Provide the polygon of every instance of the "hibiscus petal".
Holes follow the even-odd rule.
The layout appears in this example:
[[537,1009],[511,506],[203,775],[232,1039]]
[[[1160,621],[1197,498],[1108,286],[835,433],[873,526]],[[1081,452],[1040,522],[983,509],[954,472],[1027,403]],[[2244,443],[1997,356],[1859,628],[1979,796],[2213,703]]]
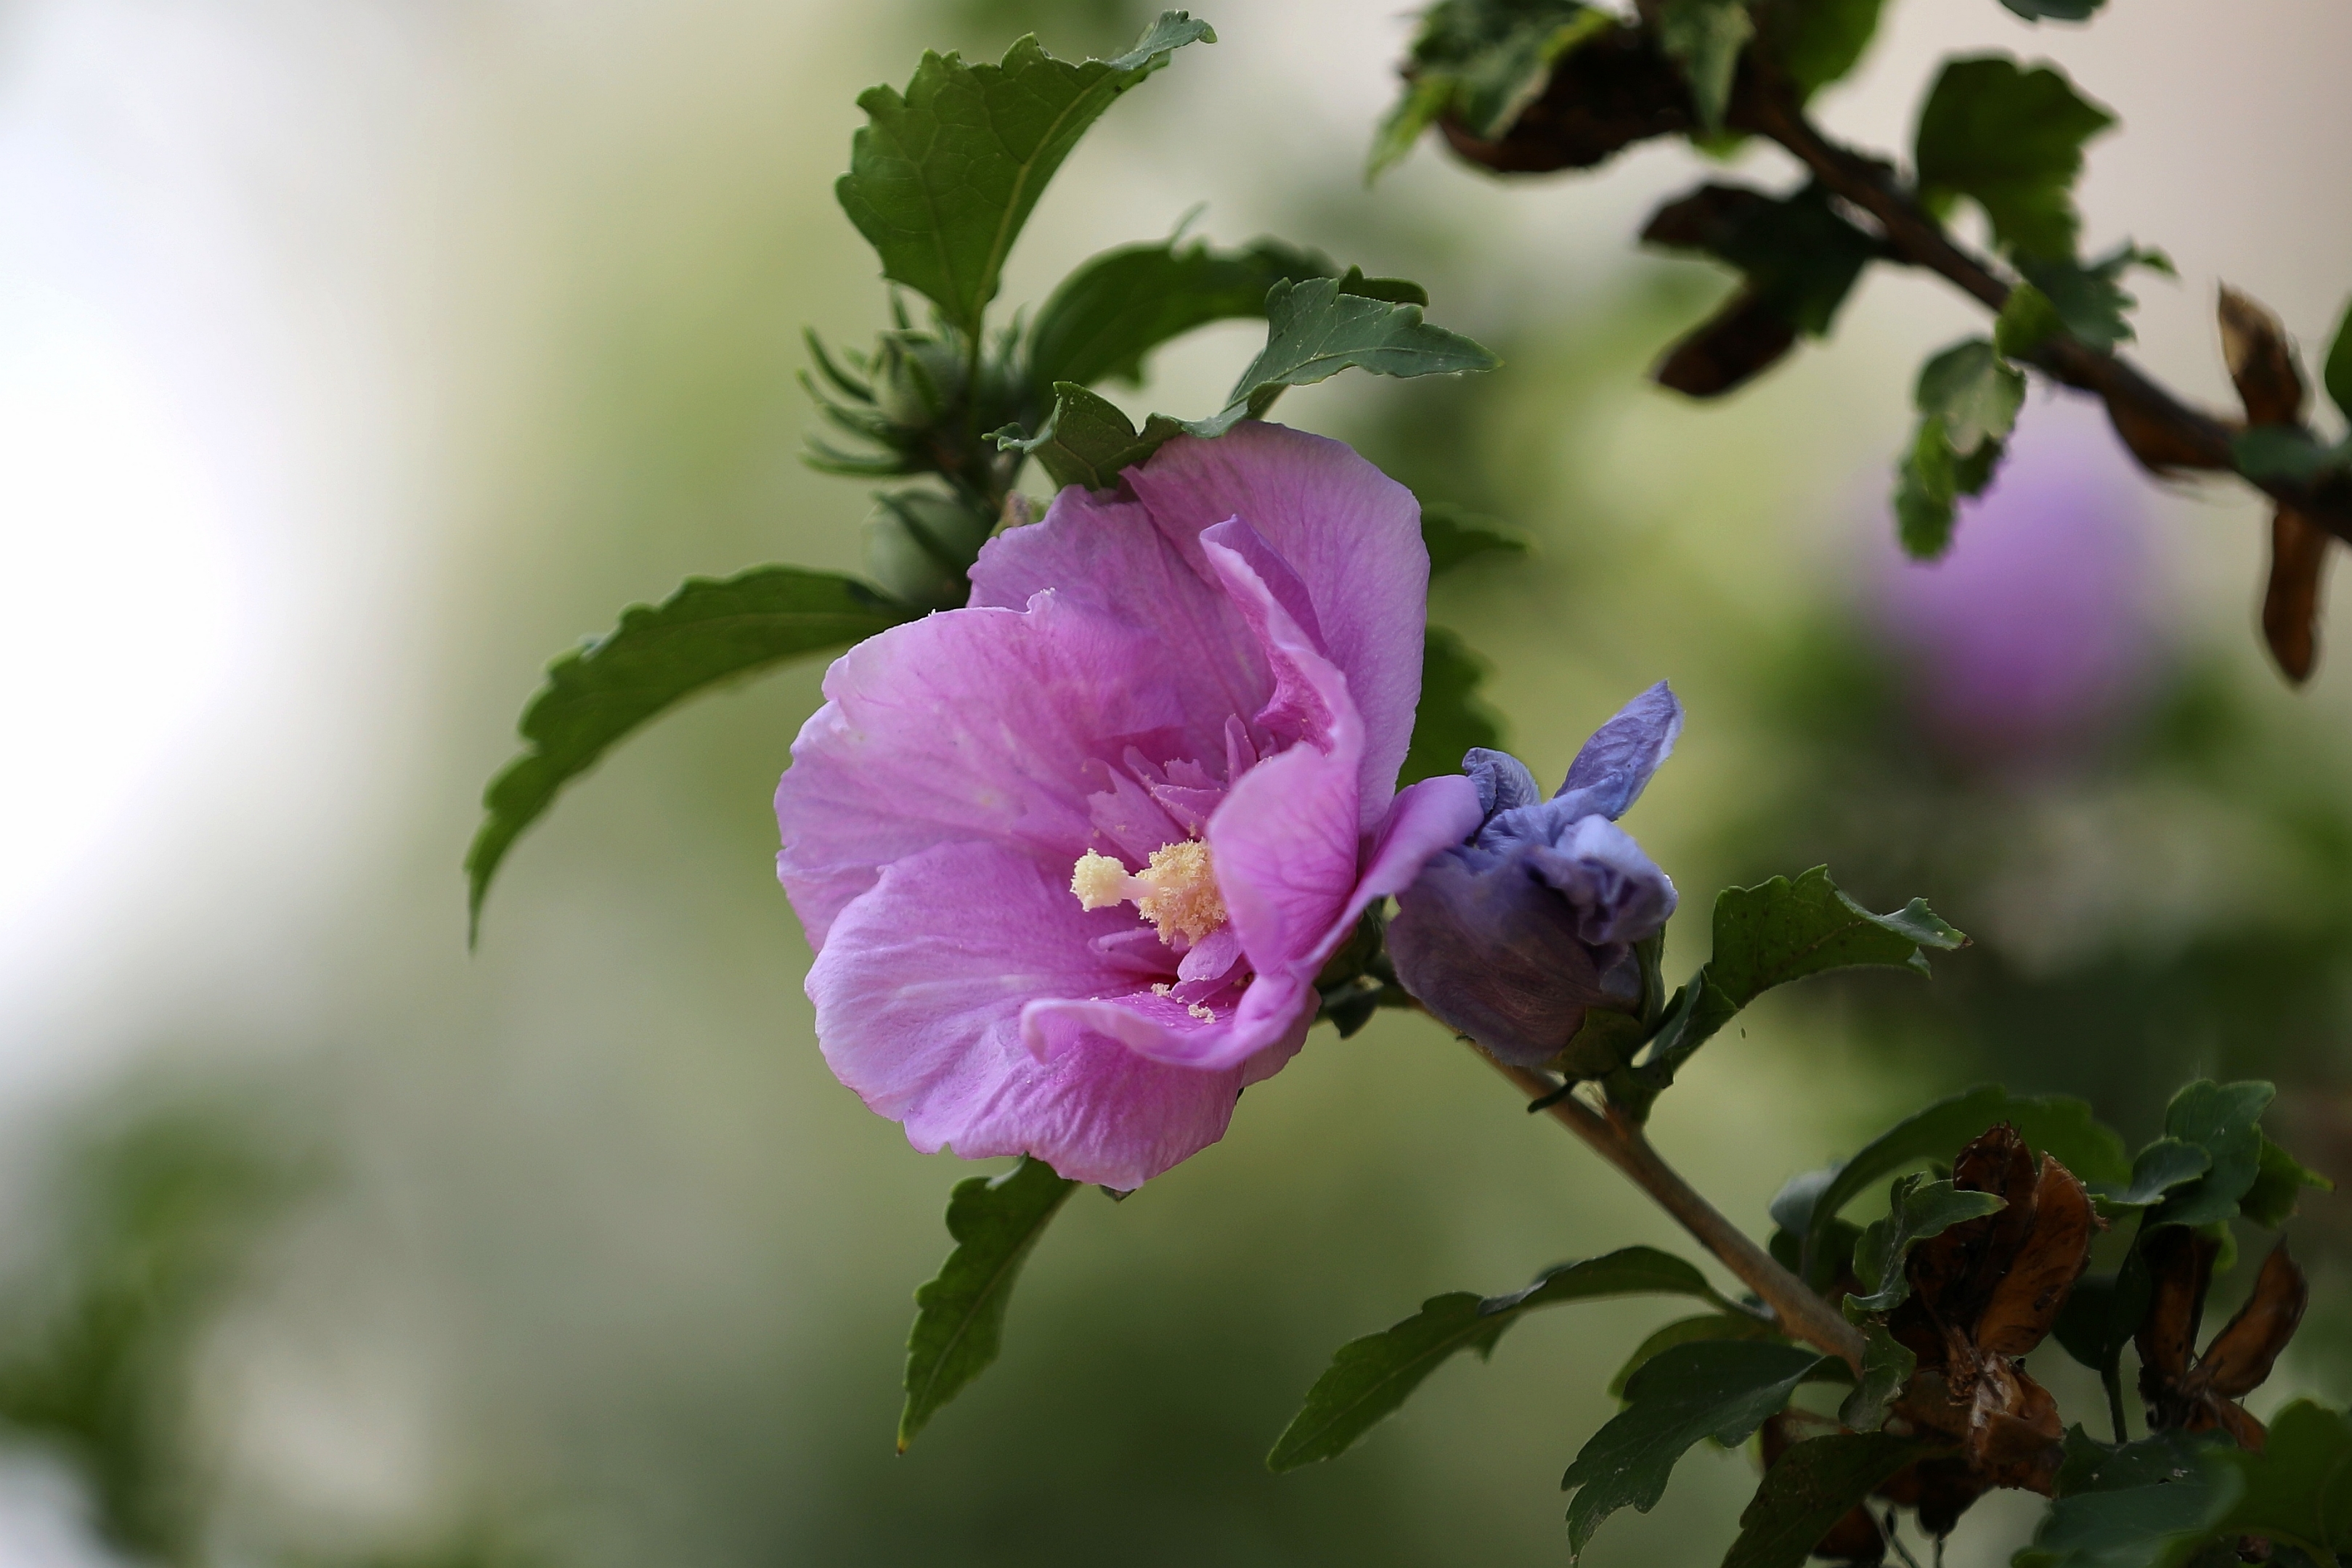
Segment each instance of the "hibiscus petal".
[[1323,648],[1346,678],[1363,720],[1365,739],[1360,765],[1365,830],[1377,824],[1407,750],[1419,696],[1428,568],[1412,494],[1341,443],[1271,424],[1250,422],[1211,442],[1181,436],[1161,447],[1150,463],[1128,472],[1124,478],[1162,530],[1190,553],[1202,532],[1233,517],[1245,520],[1297,573],[1316,609]]
[[1021,1009],[1032,997],[1110,995],[1138,983],[1089,941],[1119,925],[1116,912],[1087,912],[1034,861],[1002,846],[940,845],[884,868],[872,889],[843,908],[807,981],[827,1063],[875,1112],[904,1122],[910,1143],[926,1153],[950,1146],[965,1158],[1031,1153],[1070,1178],[1131,1189],[1223,1136],[1241,1086],[1277,1069],[1293,1042],[1226,1071],[1203,1071],[1154,1062],[1096,1030],[1076,1030],[1051,1060],[1041,1060],[1021,1040]]
[[1630,809],[1656,770],[1670,755],[1683,724],[1683,710],[1667,683],[1663,680],[1636,697],[1596,732],[1580,749],[1555,799],[1570,803],[1565,820],[1593,814],[1614,820]]
[[1157,676],[1168,660],[1147,635],[1050,594],[1041,594],[1021,612],[991,609],[946,612],[890,630],[851,649],[826,673],[825,703],[803,727],[774,799],[782,838],[778,873],[813,943],[822,949],[838,911],[873,884],[879,867],[937,843],[972,841],[1008,845],[1065,869],[1090,847],[1095,826],[1089,796],[1104,785],[1091,760],[1119,758],[1138,737],[1164,736],[1183,716],[1171,687]]

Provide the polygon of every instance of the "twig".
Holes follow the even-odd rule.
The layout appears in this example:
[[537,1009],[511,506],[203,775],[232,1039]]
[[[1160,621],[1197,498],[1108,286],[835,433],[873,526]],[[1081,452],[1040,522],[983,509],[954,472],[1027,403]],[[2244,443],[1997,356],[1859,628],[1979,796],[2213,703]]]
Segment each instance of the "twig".
[[[2014,286],[1951,239],[1939,222],[1918,206],[1885,165],[1831,141],[1812,125],[1786,89],[1762,83],[1741,96],[1735,117],[1741,125],[1779,143],[1801,161],[1825,188],[1866,212],[1879,224],[1896,259],[1936,272],[1993,312],[2000,311]],[[2026,358],[2055,381],[2099,397],[2126,447],[2150,471],[2202,470],[2238,472],[2232,444],[2238,425],[2189,405],[2126,361],[2061,332]],[[2340,538],[2352,541],[2352,488],[2327,481],[2241,476],[2279,503],[2309,517]]]
[[[1646,1193],[1772,1309],[1783,1331],[1849,1363],[1859,1372],[1864,1352],[1863,1337],[1823,1300],[1728,1220],[1658,1155],[1637,1125],[1612,1108],[1603,1114],[1571,1095],[1554,1099],[1547,1110]],[[1470,1047],[1533,1099],[1555,1095],[1559,1086],[1540,1072],[1495,1061],[1473,1043]]]

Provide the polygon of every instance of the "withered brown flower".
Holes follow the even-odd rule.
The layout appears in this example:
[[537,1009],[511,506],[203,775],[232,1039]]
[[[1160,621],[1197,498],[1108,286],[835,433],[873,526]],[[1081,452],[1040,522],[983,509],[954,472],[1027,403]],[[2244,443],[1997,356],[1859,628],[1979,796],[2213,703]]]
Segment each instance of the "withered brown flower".
[[2157,1230],[2140,1244],[2153,1286],[2149,1310],[2135,1338],[2142,1365],[2139,1381],[2152,1430],[2224,1431],[2242,1448],[2259,1453],[2265,1442],[2265,1428],[2236,1402],[2264,1381],[2300,1322],[2307,1300],[2306,1278],[2280,1242],[2266,1258],[2247,1302],[2214,1337],[2201,1356],[2191,1357],[2220,1243],[2183,1226]]

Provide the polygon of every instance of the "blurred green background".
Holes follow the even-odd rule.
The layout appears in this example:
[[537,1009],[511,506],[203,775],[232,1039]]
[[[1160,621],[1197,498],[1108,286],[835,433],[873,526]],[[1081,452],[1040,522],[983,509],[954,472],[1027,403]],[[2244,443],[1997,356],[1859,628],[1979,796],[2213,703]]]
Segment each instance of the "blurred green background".
[[[1030,1268],[999,1366],[898,1458],[890,1444],[910,1290],[938,1264],[952,1159],[919,1157],[825,1073],[799,987],[807,950],[772,878],[770,790],[818,685],[813,665],[695,705],[629,743],[517,849],[468,958],[457,860],[543,661],[681,578],[775,559],[854,569],[864,492],[800,467],[802,325],[855,343],[884,321],[872,261],[830,199],[866,84],[903,80],[924,46],[992,54],[1033,26],[1057,53],[1118,46],[1142,18],[1129,0],[576,1],[22,0],[0,11],[0,538],[16,714],[0,820],[0,1564],[1411,1564],[1559,1560],[1558,1472],[1608,1410],[1601,1385],[1664,1309],[1604,1303],[1528,1323],[1485,1366],[1455,1365],[1345,1459],[1277,1480],[1260,1458],[1334,1347],[1446,1289],[1505,1290],[1559,1259],[1675,1237],[1633,1193],[1434,1028],[1390,1016],[1248,1094],[1229,1139],[1118,1207],[1082,1194]],[[1526,527],[1540,553],[1442,584],[1433,609],[1494,666],[1489,694],[1539,775],[1634,690],[1670,677],[1692,715],[1681,750],[1629,822],[1685,892],[1670,968],[1697,962],[1716,887],[1822,861],[1879,907],[1919,893],[1979,939],[1927,986],[1839,979],[1774,998],[1710,1049],[1657,1116],[1657,1142],[1736,1217],[1926,1098],[1986,1078],[2087,1095],[2137,1141],[2186,1075],[2275,1077],[2274,1132],[2307,1161],[2352,1181],[2352,772],[2345,669],[2287,694],[2253,640],[2261,513],[2236,491],[2161,488],[2126,467],[2094,414],[2036,392],[2011,485],[1960,524],[1985,612],[1892,560],[1883,501],[1919,356],[1977,324],[1923,278],[1874,274],[1836,335],[1717,408],[1650,389],[1645,366],[1727,287],[1707,267],[1639,255],[1629,237],[1650,205],[1713,172],[1650,147],[1589,178],[1502,185],[1422,153],[1370,191],[1358,171],[1410,18],[1343,0],[1252,0],[1108,118],[1067,165],[1015,256],[1005,302],[1034,299],[1082,256],[1197,222],[1227,243],[1268,232],[1430,286],[1433,316],[1496,347],[1507,368],[1475,382],[1337,382],[1287,397],[1282,418],[1350,439],[1415,487]],[[2126,121],[2090,159],[2088,237],[2167,246],[2183,281],[2147,280],[2140,350],[2176,387],[2221,400],[2210,301],[2225,276],[2321,340],[2352,277],[2352,208],[2316,196],[2352,110],[2332,80],[2352,19],[2323,0],[2275,0],[2217,31],[2191,0],[2135,0],[2087,29],[2030,28],[1996,5],[1894,1],[1874,57],[1822,109],[1843,132],[1892,147],[1938,56],[1980,46],[2052,56]],[[1592,1548],[1594,1568],[1716,1561],[1753,1474],[1744,1455],[1696,1453],[1653,1516],[1620,1515]],[[2352,1398],[2352,1197],[2315,1198],[2292,1230],[2322,1305],[2257,1409],[2295,1389]],[[2017,650],[2084,624],[2123,629],[2035,723],[2001,728]],[[1137,406],[1211,407],[1259,329],[1229,325],[1170,350]],[[1955,1568],[2007,1561],[2035,1510],[1996,1497],[1954,1540]],[[1981,540],[2081,536],[2073,557],[1969,552]],[[1741,174],[1779,184],[1786,165],[1749,149]]]

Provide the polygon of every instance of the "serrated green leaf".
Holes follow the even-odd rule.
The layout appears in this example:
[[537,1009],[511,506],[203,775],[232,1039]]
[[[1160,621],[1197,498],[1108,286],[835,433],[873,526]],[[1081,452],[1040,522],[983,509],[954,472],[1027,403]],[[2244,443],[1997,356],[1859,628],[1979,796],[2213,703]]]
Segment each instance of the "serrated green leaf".
[[1896,1340],[1883,1323],[1873,1322],[1862,1325],[1865,1347],[1861,1375],[1855,1387],[1840,1407],[1840,1423],[1858,1432],[1876,1432],[1883,1427],[1890,1406],[1906,1389],[1918,1365],[1916,1354]]
[[1501,749],[1506,742],[1501,721],[1478,691],[1490,667],[1451,631],[1433,625],[1425,628],[1421,695],[1407,756],[1399,777],[1400,787],[1434,776],[1461,772],[1466,752],[1475,747]]
[[1279,1473],[1336,1457],[1397,1408],[1436,1367],[1465,1349],[1486,1357],[1504,1331],[1528,1312],[1544,1306],[1629,1294],[1673,1294],[1695,1297],[1730,1310],[1693,1265],[1652,1248],[1635,1247],[1548,1270],[1526,1289],[1507,1295],[1483,1299],[1464,1291],[1430,1298],[1413,1317],[1340,1347],[1268,1456],[1268,1468]]
[[1801,1568],[1813,1546],[1849,1511],[1905,1466],[1937,1450],[1918,1440],[1877,1433],[1831,1433],[1791,1447],[1768,1469],[1757,1492],[1741,1514],[1741,1531],[1724,1562],[1724,1568]]
[[1580,1554],[1608,1516],[1627,1505],[1647,1513],[1662,1497],[1675,1465],[1690,1447],[1709,1437],[1728,1447],[1742,1443],[1768,1418],[1783,1408],[1797,1386],[1833,1367],[1844,1375],[1843,1364],[1806,1347],[1766,1342],[1707,1341],[1670,1347],[1640,1369],[1626,1384],[1627,1407],[1606,1424],[1585,1444],[1563,1477],[1562,1489],[1575,1491],[1567,1513],[1571,1557]]
[[1803,98],[1846,76],[1859,61],[1878,26],[1883,0],[1767,0],[1752,6],[1762,44]]
[[1715,1312],[1677,1320],[1662,1326],[1641,1343],[1613,1376],[1606,1390],[1612,1398],[1622,1398],[1626,1385],[1633,1375],[1659,1354],[1678,1345],[1706,1341],[1757,1341],[1780,1339],[1771,1322],[1748,1312]]
[[1956,518],[1956,505],[1960,490],[1956,461],[1939,419],[1923,418],[1898,469],[1892,502],[1900,546],[1912,559],[1929,560],[1938,558],[1949,546]]
[[1912,1248],[1958,1224],[2006,1208],[2006,1201],[1994,1194],[1956,1188],[1949,1180],[1930,1180],[1922,1173],[1897,1178],[1890,1191],[1890,1214],[1865,1226],[1853,1251],[1853,1270],[1865,1293],[1847,1297],[1848,1314],[1889,1312],[1907,1300],[1911,1291],[1904,1265]]
[[1267,292],[1276,282],[1335,275],[1327,257],[1263,238],[1236,251],[1214,251],[1204,241],[1181,246],[1173,241],[1124,247],[1094,256],[1068,276],[1040,308],[1028,335],[1028,374],[1043,402],[1058,382],[1090,386],[1108,381],[1139,382],[1145,357],[1166,342],[1213,321],[1264,316]]
[[1147,420],[1144,432],[1137,432],[1123,412],[1107,399],[1076,383],[1065,382],[1054,384],[1055,404],[1034,435],[1024,435],[1016,425],[993,434],[1001,450],[1018,450],[1036,459],[1057,488],[1076,484],[1095,491],[1114,487],[1124,469],[1144,463],[1169,439],[1183,432],[1181,426],[1157,414]]
[[2026,277],[2050,298],[2066,329],[2084,344],[2110,350],[2136,336],[2126,318],[2137,300],[2120,286],[2123,274],[2134,266],[2171,275],[2171,262],[2161,253],[2126,242],[2101,259],[2085,264],[2068,258],[2021,258],[2020,267]]
[[1368,177],[1376,175],[1402,158],[1429,125],[1450,111],[1474,136],[1491,140],[1506,133],[1529,103],[1542,93],[1555,62],[1581,41],[1615,25],[1609,12],[1571,0],[1443,0],[1426,12],[1412,50],[1406,89],[1380,128],[1369,160]]
[[958,1184],[950,1195],[946,1225],[956,1245],[938,1275],[915,1292],[919,1313],[909,1336],[905,1384],[907,1397],[898,1426],[898,1447],[902,1453],[924,1425],[998,1357],[1010,1291],[1045,1228],[1078,1184],[1061,1177],[1042,1161],[1026,1156],[1013,1169],[992,1177],[972,1177]]
[[956,55],[926,54],[903,95],[885,85],[870,89],[856,100],[869,120],[853,138],[851,170],[835,185],[841,205],[883,261],[885,276],[923,293],[966,337],[977,339],[1009,252],[1048,182],[1080,138],[1114,99],[1166,64],[1174,48],[1215,37],[1208,24],[1167,11],[1125,55],[1076,64],[1053,58],[1030,37],[1018,41],[998,64],[968,64]]
[[2150,1214],[2150,1225],[2200,1226],[2225,1221],[2237,1216],[2241,1200],[2252,1189],[2261,1174],[2263,1148],[2266,1140],[2258,1123],[2276,1092],[2268,1082],[2250,1081],[2224,1085],[2202,1079],[2179,1090],[2168,1107],[2165,1124],[2166,1136],[2202,1147],[2212,1160],[2209,1170],[2192,1185],[2177,1191]]
[[1844,967],[1890,966],[1928,974],[1923,946],[1950,951],[1968,941],[1918,899],[1891,915],[1873,915],[1838,890],[1825,867],[1815,867],[1795,880],[1779,876],[1754,887],[1727,889],[1718,895],[1714,913],[1714,952],[1709,960],[1669,1004],[1643,1071],[1654,1089],[1662,1089],[1695,1051],[1764,990],[1813,975]]
[[1933,204],[1957,195],[1972,199],[1983,209],[2001,246],[2020,256],[2062,259],[2073,256],[2079,225],[2071,189],[2082,168],[2084,143],[2114,123],[2112,113],[2080,98],[2064,77],[2052,67],[2021,69],[2007,57],[1980,57],[1948,61],[1922,110],[1916,140],[1915,161],[1922,199]]
[[1955,456],[1969,456],[1989,441],[2003,442],[2012,431],[2025,395],[2024,375],[2004,361],[1991,341],[1972,339],[1955,345],[1930,359],[1922,368],[1916,392],[1916,403],[1922,413],[1940,419],[1947,440]]
[[1311,279],[1274,284],[1265,299],[1270,335],[1265,347],[1239,378],[1223,412],[1208,420],[1188,423],[1184,427],[1196,435],[1213,438],[1244,417],[1260,417],[1284,389],[1316,383],[1350,368],[1398,378],[1495,370],[1501,361],[1474,340],[1425,322],[1421,307],[1346,292],[1341,279]]
[[2136,1157],[2129,1181],[2119,1185],[2107,1184],[2092,1186],[2092,1193],[2104,1207],[2113,1208],[2142,1208],[2159,1203],[2171,1190],[2202,1176],[2211,1168],[2212,1155],[2203,1146],[2170,1137],[2158,1139],[2141,1150]]
[[2352,420],[2352,303],[2347,305],[2324,363],[2323,382],[2331,399],[2347,420]]
[[470,922],[477,926],[489,882],[514,839],[545,811],[563,785],[593,767],[611,746],[636,727],[689,696],[794,656],[848,645],[919,613],[843,576],[772,565],[724,580],[689,579],[663,604],[626,609],[614,632],[549,665],[547,685],[526,707],[518,728],[530,748],[491,780],[483,796],[487,815],[466,855]]
[[1949,1162],[1962,1147],[1996,1124],[2006,1122],[2017,1127],[2033,1151],[2052,1155],[2084,1183],[2120,1183],[2127,1178],[2132,1167],[2120,1135],[2097,1122],[2086,1102],[2063,1096],[2016,1097],[2000,1085],[1987,1084],[1946,1098],[1901,1121],[1864,1146],[1820,1187],[1801,1221],[1817,1254],[1831,1225],[1853,1200],[1899,1171],[1926,1161]]
[[1663,0],[1655,24],[1660,50],[1681,68],[1702,126],[1709,133],[1720,130],[1741,55],[1756,30],[1746,0]]
[[2296,1211],[2301,1188],[2309,1187],[2333,1192],[2335,1185],[2328,1177],[2305,1167],[2264,1134],[2262,1145],[2256,1180],[2239,1201],[2242,1215],[2266,1228],[2280,1228]]
[[2064,323],[2050,297],[2030,281],[2013,287],[1996,320],[1992,342],[1998,354],[2006,359],[2026,358],[2064,329]]
[[1508,555],[1524,556],[1530,552],[1531,543],[1527,534],[1496,519],[1448,503],[1423,501],[1421,507],[1423,540],[1430,557],[1430,573],[1433,579],[1481,557]]

